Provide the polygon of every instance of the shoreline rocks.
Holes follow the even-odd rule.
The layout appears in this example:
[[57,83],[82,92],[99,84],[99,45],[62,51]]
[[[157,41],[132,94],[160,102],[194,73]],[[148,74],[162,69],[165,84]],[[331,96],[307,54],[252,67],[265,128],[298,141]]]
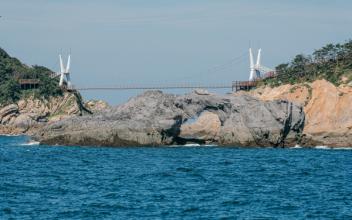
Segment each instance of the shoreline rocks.
[[234,94],[220,95],[212,94],[205,90],[196,90],[192,93],[179,96],[164,93],[157,91],[150,91],[133,98],[127,103],[112,108],[102,101],[88,101],[83,105],[92,111],[94,115],[81,116],[81,108],[77,105],[73,94],[66,94],[61,98],[52,98],[48,100],[26,99],[14,104],[0,107],[0,134],[9,135],[27,134],[44,143],[51,144],[75,145],[118,146],[149,146],[195,144],[205,144],[225,146],[268,146],[273,147],[299,145],[303,147],[325,146],[334,147],[350,147],[352,140],[352,119],[350,115],[352,108],[352,87],[345,85],[337,87],[324,80],[318,80],[312,83],[288,85],[272,88],[266,87],[247,92],[239,92]]
[[271,101],[265,102],[248,95],[237,96],[231,95],[218,95],[202,92],[195,92],[180,96],[163,93],[159,91],[149,91],[131,99],[126,103],[94,115],[76,116],[62,120],[46,126],[38,131],[34,138],[44,144],[99,146],[151,146],[193,144],[216,144],[221,146],[268,147],[281,147],[294,146],[300,142],[305,120],[303,108],[288,101]]
[[337,87],[331,83],[325,80],[318,80],[311,83],[298,84],[294,85],[284,85],[273,88],[266,87],[257,89],[247,93],[264,101],[277,100],[287,100],[302,105],[306,116],[306,120],[301,143],[304,146],[318,146],[341,147],[351,147],[352,139],[352,119],[351,115],[352,107],[352,87],[346,84],[341,85]]
[[[78,103],[77,97],[72,93],[66,93],[62,96],[54,97],[47,99],[41,99],[30,97],[20,100],[16,103],[0,107],[0,134],[11,135],[19,135],[24,134],[31,135],[37,132],[42,127],[60,120],[74,116],[80,115],[84,113]],[[97,112],[109,107],[106,102],[98,101],[89,101],[86,107],[93,112]]]

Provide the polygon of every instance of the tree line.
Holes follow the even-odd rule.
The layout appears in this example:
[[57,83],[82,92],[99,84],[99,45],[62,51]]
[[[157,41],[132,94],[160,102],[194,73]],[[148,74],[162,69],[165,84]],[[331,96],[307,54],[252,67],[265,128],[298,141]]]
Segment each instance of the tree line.
[[314,51],[312,55],[307,56],[302,54],[296,55],[291,62],[278,65],[275,69],[276,71],[276,77],[265,79],[263,81],[266,85],[276,86],[289,83],[292,84],[307,82],[311,82],[318,79],[325,79],[336,85],[347,82],[352,81],[352,39],[342,44],[328,44],[321,48]]

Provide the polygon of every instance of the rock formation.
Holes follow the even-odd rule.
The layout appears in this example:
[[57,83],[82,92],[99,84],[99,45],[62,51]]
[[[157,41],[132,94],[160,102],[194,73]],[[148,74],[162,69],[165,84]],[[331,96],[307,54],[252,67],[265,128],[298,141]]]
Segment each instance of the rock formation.
[[[48,99],[39,99],[31,97],[19,100],[16,104],[10,104],[6,106],[0,107],[0,134],[23,134],[21,133],[31,134],[44,125],[56,122],[75,115],[81,115],[83,112],[78,104],[76,96],[71,93],[65,93],[64,96],[52,97]],[[100,111],[109,106],[105,103],[100,101],[90,101],[86,107],[94,112]]]
[[302,108],[288,101],[272,101],[264,102],[247,95],[238,96],[228,95],[221,96],[204,92],[195,92],[180,96],[165,94],[159,91],[149,91],[131,99],[126,103],[102,112],[92,115],[68,118],[46,126],[38,132],[34,138],[44,144],[76,145],[115,146],[153,146],[194,143],[203,144],[216,144],[226,146],[292,146],[299,142],[304,125],[305,116]]
[[352,119],[351,115],[352,109],[352,87],[348,85],[335,86],[331,83],[325,80],[317,80],[312,83],[308,83],[300,85],[285,85],[275,88],[261,88],[250,92],[250,94],[263,100],[288,100],[297,104],[304,106],[306,121],[303,135],[302,144],[306,146],[311,146],[324,145],[332,147],[347,147],[351,145],[352,141]]

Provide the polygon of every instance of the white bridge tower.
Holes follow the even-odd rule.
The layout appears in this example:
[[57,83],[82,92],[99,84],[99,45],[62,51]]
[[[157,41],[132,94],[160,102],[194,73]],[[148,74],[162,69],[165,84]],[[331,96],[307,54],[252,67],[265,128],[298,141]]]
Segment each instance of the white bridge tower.
[[261,49],[258,50],[257,59],[255,64],[253,55],[252,48],[249,49],[250,67],[250,75],[249,80],[252,81],[257,80],[255,79],[265,78],[275,74],[275,72],[274,70],[264,66],[261,63]]
[[71,59],[69,54],[68,59],[66,67],[64,66],[61,54],[59,55],[60,65],[60,79],[59,86],[62,87],[65,79],[66,77],[67,88],[69,89],[73,88],[72,87],[70,76],[70,65]]

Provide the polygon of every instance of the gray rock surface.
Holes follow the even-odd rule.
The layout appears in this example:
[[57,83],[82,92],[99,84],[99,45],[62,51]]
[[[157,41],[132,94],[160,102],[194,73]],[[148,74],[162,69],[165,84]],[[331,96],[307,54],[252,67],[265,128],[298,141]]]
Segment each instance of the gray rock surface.
[[217,144],[223,146],[293,146],[298,143],[304,126],[305,116],[302,108],[287,101],[276,101],[264,102],[250,96],[217,95],[213,94],[205,95],[200,95],[195,92],[180,96],[165,94],[159,91],[149,91],[131,99],[126,103],[94,115],[72,117],[46,126],[37,133],[34,138],[44,144],[103,146],[155,146],[194,143],[205,144]]
[[16,127],[24,131],[25,131],[31,128],[31,127],[36,125],[37,123],[36,119],[36,115],[24,114],[20,114],[19,116],[15,118],[11,124]]

